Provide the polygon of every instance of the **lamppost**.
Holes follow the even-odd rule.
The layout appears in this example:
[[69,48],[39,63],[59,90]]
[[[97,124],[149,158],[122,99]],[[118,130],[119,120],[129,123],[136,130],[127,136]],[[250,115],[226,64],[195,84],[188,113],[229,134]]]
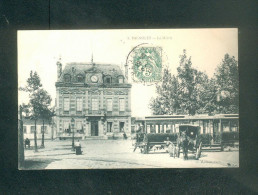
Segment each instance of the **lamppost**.
[[72,149],[74,152],[74,125],[75,121],[73,117],[71,120],[71,124],[72,132],[73,133],[72,136]]

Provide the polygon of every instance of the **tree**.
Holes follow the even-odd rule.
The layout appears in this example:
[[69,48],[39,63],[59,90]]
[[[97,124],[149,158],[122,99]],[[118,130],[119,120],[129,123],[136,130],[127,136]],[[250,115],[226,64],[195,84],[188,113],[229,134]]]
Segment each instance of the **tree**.
[[[44,147],[44,142],[45,126],[45,121],[49,123],[47,124],[50,124],[53,116],[54,116],[54,110],[48,107],[50,106],[48,105],[46,107],[42,108],[40,115],[41,115],[42,120],[43,124],[42,137],[41,147]],[[49,104],[51,103],[51,98],[47,93],[46,95],[47,97],[45,98],[50,98]]]
[[173,114],[177,113],[179,108],[180,108],[178,100],[178,80],[175,76],[170,74],[168,67],[165,67],[163,71],[163,78],[161,84],[157,85],[156,86],[156,93],[159,94],[157,98],[152,98],[150,104],[150,108],[153,112],[153,114],[158,115],[169,114]]
[[186,50],[183,50],[183,55],[180,55],[180,64],[178,68],[177,69],[178,74],[177,75],[179,82],[178,92],[179,94],[178,101],[183,114],[187,114],[192,115],[202,112],[202,113],[207,111],[206,109],[208,104],[210,104],[209,100],[209,96],[211,96],[211,94],[208,95],[207,90],[210,86],[210,81],[206,73],[199,71],[196,69],[192,67],[191,57],[187,57]]
[[20,109],[22,110],[22,113],[24,113],[26,117],[29,117],[30,113],[30,105],[28,104],[22,103],[22,105],[20,105]]
[[219,108],[219,112],[228,113],[238,113],[239,111],[239,82],[238,67],[238,63],[233,55],[231,58],[229,54],[225,54],[224,58],[221,63],[218,67],[215,74],[215,78],[218,90],[218,101],[217,103]]
[[215,112],[217,108],[216,102],[217,100],[217,87],[214,79],[208,79],[207,74],[203,79],[202,84],[198,86],[198,92],[197,99],[199,102],[199,108],[197,111],[198,114],[206,113],[211,114]]
[[156,91],[158,95],[155,99],[151,99],[150,107],[154,114],[161,114],[159,115],[168,114],[188,114],[193,115],[199,113],[212,112],[215,106],[213,104],[210,100],[215,94],[214,90],[213,83],[208,77],[205,73],[197,70],[192,67],[191,57],[187,57],[186,50],[183,50],[183,53],[180,57],[180,61],[179,66],[177,69],[177,76],[171,75],[167,67],[164,70],[163,76],[161,84],[156,85]]
[[[33,94],[32,95],[30,101],[31,106],[32,104],[33,111],[33,115],[35,122],[35,132],[36,132],[36,121],[40,118],[43,118],[43,130],[44,128],[44,123],[45,117],[48,117],[49,113],[49,106],[52,100],[50,96],[47,92],[46,90],[40,88]],[[43,134],[42,140],[45,140],[44,139],[44,133]],[[42,145],[44,148],[44,141],[43,141]],[[36,134],[37,133],[35,133],[34,134],[34,138]]]
[[41,81],[37,72],[30,71],[30,76],[27,80],[27,84],[24,88],[20,88],[18,89],[29,93],[29,105],[26,107],[31,109],[30,112],[30,118],[34,120],[35,127],[34,136],[34,142],[35,152],[37,152],[37,142],[36,125],[37,121],[41,114],[42,110],[43,109],[47,106],[45,105],[49,105],[51,101],[51,98],[46,98],[46,96],[47,92],[41,88],[42,86]]

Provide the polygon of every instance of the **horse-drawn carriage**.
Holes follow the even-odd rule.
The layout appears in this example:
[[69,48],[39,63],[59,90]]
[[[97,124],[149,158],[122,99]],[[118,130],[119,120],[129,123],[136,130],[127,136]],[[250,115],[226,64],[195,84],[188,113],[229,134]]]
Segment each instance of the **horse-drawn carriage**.
[[135,152],[136,148],[140,148],[140,151],[145,154],[148,154],[150,150],[161,149],[167,149],[167,152],[169,152],[170,156],[179,157],[180,157],[181,150],[184,156],[184,159],[188,159],[188,150],[195,154],[195,159],[199,159],[201,155],[202,144],[199,134],[200,136],[200,128],[199,126],[189,125],[179,125],[178,128],[178,133],[157,133],[159,134],[151,133],[139,133],[137,134],[135,146],[134,150]]
[[200,136],[200,128],[199,126],[191,125],[180,125],[179,128],[179,134],[177,140],[177,155],[179,158],[181,150],[181,148],[184,156],[184,159],[188,159],[188,151],[190,150],[195,155],[195,159],[199,159],[201,155],[202,146],[202,142]]
[[136,139],[134,151],[138,148],[140,149],[141,153],[148,154],[150,150],[154,150],[166,149],[167,146],[168,148],[169,142],[177,143],[176,142],[177,138],[177,134],[175,133],[157,133],[159,134],[151,133],[138,133],[136,137]]

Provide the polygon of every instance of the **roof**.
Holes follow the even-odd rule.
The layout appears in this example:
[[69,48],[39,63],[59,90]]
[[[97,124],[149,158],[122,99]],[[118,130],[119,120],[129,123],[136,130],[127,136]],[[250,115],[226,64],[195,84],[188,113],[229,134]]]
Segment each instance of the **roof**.
[[196,115],[192,116],[186,115],[157,115],[147,116],[146,115],[145,120],[161,120],[159,121],[166,120],[204,120],[221,119],[239,119],[239,115],[237,114],[219,114],[211,116],[207,115]]
[[[62,74],[58,80],[58,81],[62,81],[65,74],[70,74],[70,75],[74,74],[76,75],[80,74],[85,75],[86,72],[100,72],[104,74],[105,75],[109,75],[113,77],[116,77],[120,75],[124,75],[121,69],[118,65],[111,64],[89,63],[82,63],[70,62],[72,63],[67,63],[65,67],[62,72]],[[73,68],[75,72],[73,74]]]
[[[23,125],[35,125],[35,121],[26,117],[22,119],[23,123]],[[36,123],[36,125],[43,125],[43,120],[42,119],[38,119]],[[45,124],[46,126],[50,124],[48,122],[46,119],[44,122],[44,126]]]

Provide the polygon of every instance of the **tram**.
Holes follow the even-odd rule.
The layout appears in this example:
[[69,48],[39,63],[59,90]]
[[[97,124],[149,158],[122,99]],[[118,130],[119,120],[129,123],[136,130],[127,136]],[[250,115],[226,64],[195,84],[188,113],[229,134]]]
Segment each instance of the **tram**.
[[179,125],[186,124],[196,125],[200,127],[200,136],[202,140],[203,146],[209,146],[211,147],[220,146],[222,151],[225,146],[234,146],[238,147],[239,143],[239,114],[220,114],[211,116],[207,115],[197,115],[193,116],[183,115],[159,115],[147,116],[143,118],[135,118],[135,126],[141,126],[144,133],[151,133],[162,134],[169,133],[173,134],[179,132]]

